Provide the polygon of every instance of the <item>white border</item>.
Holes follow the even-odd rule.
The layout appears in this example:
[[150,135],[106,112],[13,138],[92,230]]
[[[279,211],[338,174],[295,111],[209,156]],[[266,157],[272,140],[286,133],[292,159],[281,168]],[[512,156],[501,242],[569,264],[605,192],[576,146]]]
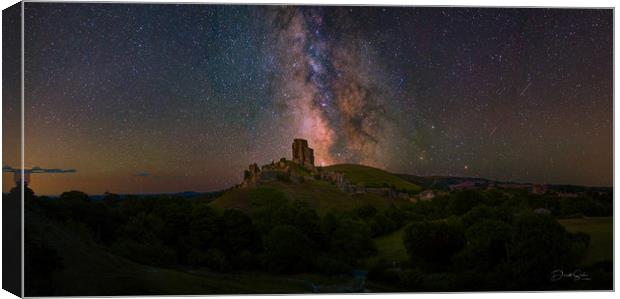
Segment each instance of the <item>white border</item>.
[[[176,1],[164,0],[150,0],[147,2],[178,3],[241,3],[264,4],[305,4],[328,5],[378,5],[411,6],[479,6],[512,7],[555,7],[562,8],[591,7],[606,8],[615,7],[615,1],[605,0],[591,0],[587,1],[569,0],[442,0],[417,0],[413,1],[401,0],[314,0],[310,1],[296,0],[253,0],[249,1],[237,0],[204,1],[192,0],[180,0]],[[578,298],[584,296],[595,298],[615,296],[615,292],[551,292],[547,293],[541,292],[522,292],[518,293],[459,293],[455,294],[437,293],[432,294],[424,293],[415,293],[352,295],[314,295],[329,299],[333,299],[345,297],[350,298],[362,298],[362,296],[376,296],[402,299],[414,296],[418,298],[446,298],[455,296],[471,299],[500,297],[505,298],[520,298],[527,296],[534,299],[549,296],[559,295],[563,298]],[[273,299],[285,297],[305,297],[309,295],[274,295],[270,296],[254,295],[252,296],[190,296],[188,297],[227,298],[233,299],[248,298],[265,298]],[[618,49],[618,26],[617,18],[614,11],[614,108],[617,94],[618,79],[615,75],[615,49]],[[615,109],[614,112],[614,174],[619,162],[615,158],[619,151],[615,143],[617,139],[619,126],[615,119]],[[143,3],[148,1],[126,1],[114,0],[100,1],[74,0],[71,2],[115,2],[124,3],[128,2]],[[4,9],[16,3],[14,0],[0,0],[0,7]],[[0,299],[9,298],[15,298],[15,296],[3,290],[0,290]],[[618,224],[614,218],[614,257],[616,250],[616,231],[618,231]],[[148,296],[148,298],[186,298],[189,296]],[[24,158],[24,130],[22,121],[22,130],[21,134],[22,143],[21,154]],[[618,275],[614,275],[614,287],[618,286],[619,279]],[[614,185],[618,187],[620,179],[614,175]],[[24,18],[22,16],[22,47],[24,46],[23,27]],[[22,54],[22,87],[24,70]],[[24,104],[22,100],[22,120],[24,117]],[[619,206],[614,204],[614,216]],[[22,159],[20,168],[24,169],[24,159]],[[614,187],[614,198],[618,197]],[[2,28],[0,23],[0,41]],[[87,297],[69,297],[73,298],[89,298]],[[23,240],[23,224],[22,226],[22,242]],[[22,274],[23,272],[23,257],[22,259]],[[23,293],[23,279],[22,281],[22,295]],[[24,94],[22,88],[22,99]],[[2,134],[0,129],[0,140]],[[0,156],[2,151],[0,146]],[[614,260],[614,265],[618,264]],[[2,276],[0,272],[0,282]],[[0,104],[0,113],[2,109]]]

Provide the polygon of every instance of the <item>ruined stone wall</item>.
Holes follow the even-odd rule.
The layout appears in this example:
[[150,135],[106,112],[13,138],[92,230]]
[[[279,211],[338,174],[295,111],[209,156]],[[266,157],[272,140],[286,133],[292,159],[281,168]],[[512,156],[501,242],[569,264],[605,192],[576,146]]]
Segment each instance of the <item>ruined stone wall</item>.
[[303,139],[294,139],[292,146],[292,160],[297,163],[308,168],[313,169],[314,167],[314,153],[313,149],[308,146],[307,140]]

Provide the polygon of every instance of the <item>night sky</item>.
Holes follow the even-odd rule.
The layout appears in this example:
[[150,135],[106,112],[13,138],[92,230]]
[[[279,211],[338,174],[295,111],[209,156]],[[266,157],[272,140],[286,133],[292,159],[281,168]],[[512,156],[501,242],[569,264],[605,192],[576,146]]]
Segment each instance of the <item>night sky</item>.
[[[104,192],[135,193],[221,190],[240,182],[248,163],[264,164],[290,155],[293,137],[306,138],[315,150],[316,164],[357,163],[379,167],[393,172],[426,175],[458,175],[527,182],[612,186],[613,167],[612,10],[362,7],[98,4],[25,3],[25,67],[26,167],[77,169],[75,173],[33,174],[31,186],[37,194],[55,194],[74,189],[97,195]],[[10,175],[5,173],[5,191],[11,188]],[[15,168],[18,161],[4,161]]]

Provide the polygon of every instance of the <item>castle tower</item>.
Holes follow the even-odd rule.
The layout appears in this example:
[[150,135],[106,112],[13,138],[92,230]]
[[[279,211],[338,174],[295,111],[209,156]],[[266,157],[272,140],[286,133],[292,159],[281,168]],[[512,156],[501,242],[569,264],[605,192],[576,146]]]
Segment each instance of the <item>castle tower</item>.
[[307,140],[298,138],[294,140],[292,145],[293,157],[293,161],[299,164],[310,168],[314,168],[314,153],[313,149],[308,146]]

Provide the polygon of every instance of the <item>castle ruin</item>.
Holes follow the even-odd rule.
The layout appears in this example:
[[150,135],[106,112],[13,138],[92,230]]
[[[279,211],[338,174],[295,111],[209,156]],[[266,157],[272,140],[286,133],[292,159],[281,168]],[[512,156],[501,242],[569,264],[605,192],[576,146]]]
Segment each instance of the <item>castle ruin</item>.
[[[248,169],[244,171],[244,179],[240,186],[241,188],[254,187],[260,184],[275,181],[290,181],[297,182],[303,179],[291,173],[291,169],[289,165],[290,161],[288,161],[284,158],[282,158],[277,162],[272,162],[261,167],[260,167],[255,163],[249,165]],[[314,150],[308,146],[307,140],[303,139],[294,139],[292,146],[292,162],[293,162],[308,169],[309,171],[314,172],[316,169],[314,165]]]
[[[308,146],[308,140],[296,138],[292,145],[292,161],[282,157],[278,162],[273,161],[269,164],[264,165],[260,167],[255,163],[249,165],[248,169],[244,173],[244,181],[238,186],[241,188],[250,188],[258,186],[264,183],[277,182],[287,182],[299,184],[307,180],[320,180],[332,183],[338,187],[341,191],[351,195],[368,193],[393,198],[397,198],[413,200],[418,200],[405,191],[398,190],[393,186],[386,186],[378,187],[352,182],[346,179],[344,174],[339,172],[326,170],[322,167],[315,167],[314,162],[314,150]],[[301,173],[294,170],[296,166],[294,164],[301,166],[307,170],[310,175]]]
[[308,146],[307,140],[303,139],[294,139],[292,146],[293,158],[292,160],[300,165],[304,166],[310,169],[314,169],[314,150]]

